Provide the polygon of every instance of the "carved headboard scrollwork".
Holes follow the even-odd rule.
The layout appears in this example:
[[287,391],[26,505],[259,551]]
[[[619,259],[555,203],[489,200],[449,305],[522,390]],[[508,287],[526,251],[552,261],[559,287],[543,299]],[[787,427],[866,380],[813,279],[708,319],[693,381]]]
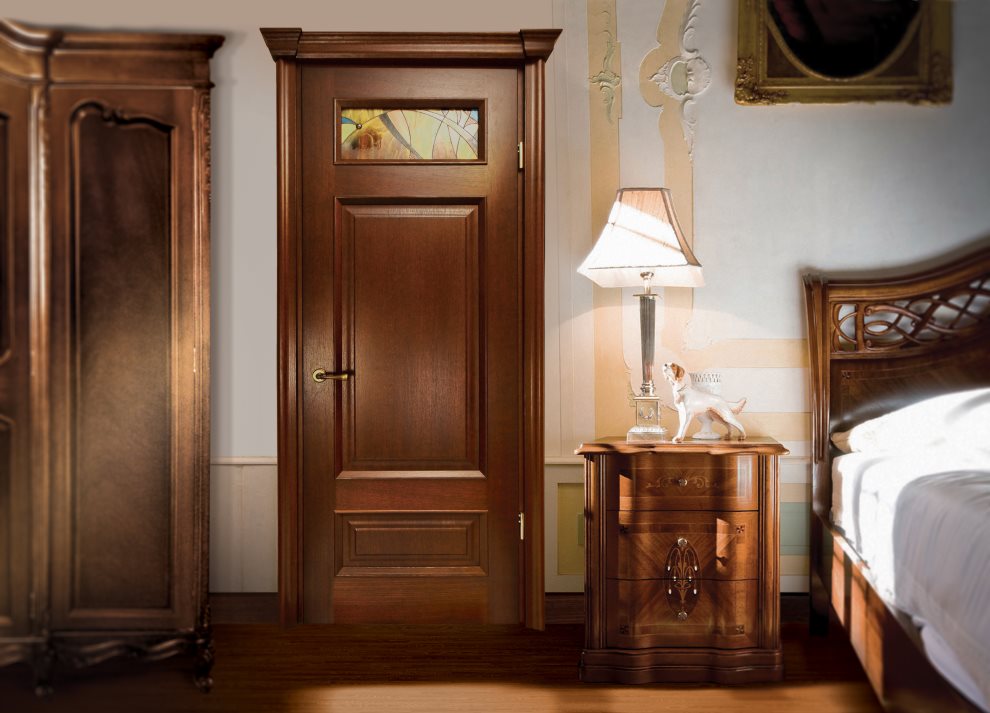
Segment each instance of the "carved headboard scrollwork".
[[842,275],[808,274],[804,276],[811,369],[813,502],[816,514],[826,520],[831,498],[829,433],[834,429],[843,429],[916,400],[942,392],[990,384],[990,241],[984,241],[976,248],[934,266],[897,273]]

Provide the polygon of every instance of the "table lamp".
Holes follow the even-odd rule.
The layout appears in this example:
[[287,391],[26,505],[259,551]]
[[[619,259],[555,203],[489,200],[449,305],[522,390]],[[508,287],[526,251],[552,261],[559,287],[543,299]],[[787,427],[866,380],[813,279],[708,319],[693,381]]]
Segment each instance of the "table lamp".
[[643,379],[640,396],[634,396],[636,411],[636,424],[627,434],[628,442],[647,442],[661,440],[666,432],[660,422],[660,404],[653,378],[655,331],[656,294],[651,291],[651,286],[699,287],[704,285],[701,266],[692,252],[677,221],[669,188],[624,188],[619,189],[607,223],[591,251],[577,271],[603,288],[617,288],[643,285],[643,292],[639,294],[642,367]]

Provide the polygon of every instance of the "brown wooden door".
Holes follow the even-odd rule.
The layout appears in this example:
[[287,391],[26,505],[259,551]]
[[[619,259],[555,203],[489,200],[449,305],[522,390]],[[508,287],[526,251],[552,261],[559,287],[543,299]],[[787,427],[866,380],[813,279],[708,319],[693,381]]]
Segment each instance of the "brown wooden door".
[[[517,144],[520,136],[519,69],[304,65],[300,70],[301,260],[299,262],[301,316],[297,393],[301,396],[300,432],[303,621],[515,623],[521,620],[519,513],[520,509],[523,392],[521,222]],[[342,124],[340,114],[348,109],[387,109],[393,111],[378,122],[378,133],[390,131],[416,108],[478,110],[477,158],[453,157],[439,148],[435,159],[418,148],[399,155],[386,152],[395,135],[376,135],[376,128]],[[315,382],[316,368],[348,375],[348,380]]]

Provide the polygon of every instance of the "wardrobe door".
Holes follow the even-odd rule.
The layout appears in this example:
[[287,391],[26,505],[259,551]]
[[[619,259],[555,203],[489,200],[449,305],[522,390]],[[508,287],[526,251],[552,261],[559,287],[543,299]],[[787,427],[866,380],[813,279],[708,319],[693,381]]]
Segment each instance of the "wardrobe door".
[[202,326],[196,321],[203,293],[197,289],[195,212],[196,161],[193,122],[196,94],[191,90],[55,88],[51,92],[53,218],[51,315],[53,467],[52,617],[54,630],[190,628],[196,620],[199,500],[196,496],[196,336]]
[[[30,631],[29,604],[32,571],[30,520],[31,497],[29,448],[30,358],[28,261],[29,257],[29,200],[28,161],[31,90],[28,85],[11,82],[0,74],[0,637],[25,635]],[[0,663],[4,658],[3,645],[0,643]]]

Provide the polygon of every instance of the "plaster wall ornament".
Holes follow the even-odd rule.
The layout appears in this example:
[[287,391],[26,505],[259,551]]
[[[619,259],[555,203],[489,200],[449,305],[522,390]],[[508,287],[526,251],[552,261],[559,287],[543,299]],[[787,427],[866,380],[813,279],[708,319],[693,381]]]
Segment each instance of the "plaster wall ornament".
[[[711,85],[712,71],[707,61],[701,57],[696,42],[696,30],[701,0],[691,0],[686,9],[680,29],[680,54],[669,57],[658,70],[649,75],[649,80],[654,83],[665,96],[679,103],[682,132],[687,145],[689,157],[693,160],[693,148],[698,122],[695,99]],[[643,70],[651,59],[657,61],[653,52],[644,59]]]
[[616,41],[612,28],[615,22],[611,12],[606,9],[599,14],[604,15],[604,29],[599,33],[605,36],[605,47],[601,70],[589,78],[590,83],[598,88],[606,110],[606,114],[610,123],[614,121],[613,111],[618,104],[618,118],[621,118],[621,100],[617,101],[620,96],[621,86],[621,75],[613,69],[613,64],[622,67],[619,58],[619,45]]

